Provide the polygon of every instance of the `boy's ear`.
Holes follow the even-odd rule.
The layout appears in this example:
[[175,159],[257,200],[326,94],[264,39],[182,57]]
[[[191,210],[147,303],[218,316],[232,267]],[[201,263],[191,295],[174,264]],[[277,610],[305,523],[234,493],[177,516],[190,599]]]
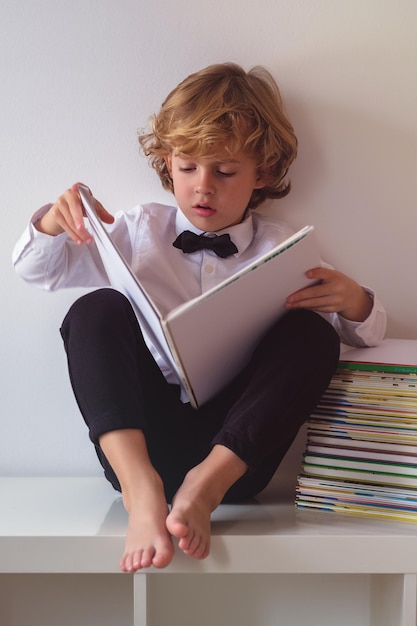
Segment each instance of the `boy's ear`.
[[254,188],[255,189],[259,189],[263,188],[267,185],[269,176],[267,172],[263,170],[258,170],[257,175],[256,182]]

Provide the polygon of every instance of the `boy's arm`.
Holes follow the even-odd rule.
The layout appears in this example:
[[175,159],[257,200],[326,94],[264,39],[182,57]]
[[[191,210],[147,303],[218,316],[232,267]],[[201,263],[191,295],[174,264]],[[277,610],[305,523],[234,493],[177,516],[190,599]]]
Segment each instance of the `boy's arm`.
[[[46,205],[35,213],[29,225],[15,246],[12,259],[17,273],[27,282],[36,287],[47,290],[56,290],[64,287],[81,286],[92,287],[107,286],[109,282],[97,249],[95,245],[82,246],[81,243],[92,243],[92,237],[85,227],[82,209],[76,185],[60,197],[55,204]],[[113,222],[114,218],[97,202],[99,213],[108,222]],[[79,225],[80,219],[82,223],[82,229]]]

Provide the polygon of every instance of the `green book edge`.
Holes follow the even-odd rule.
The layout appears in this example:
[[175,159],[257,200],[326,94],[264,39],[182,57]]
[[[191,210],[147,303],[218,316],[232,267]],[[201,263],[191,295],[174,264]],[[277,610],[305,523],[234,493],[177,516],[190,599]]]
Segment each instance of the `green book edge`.
[[388,364],[384,363],[362,362],[346,361],[340,360],[338,366],[338,370],[361,371],[396,373],[408,373],[417,374],[417,365]]

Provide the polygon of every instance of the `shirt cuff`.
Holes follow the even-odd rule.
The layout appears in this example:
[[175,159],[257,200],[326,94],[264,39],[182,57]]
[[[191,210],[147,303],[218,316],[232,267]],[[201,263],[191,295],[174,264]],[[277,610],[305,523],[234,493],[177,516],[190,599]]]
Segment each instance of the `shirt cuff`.
[[376,346],[382,341],[385,335],[386,327],[386,313],[383,306],[376,296],[375,291],[365,286],[364,289],[373,302],[372,310],[369,315],[364,321],[360,322],[348,320],[338,314],[338,320],[340,328],[342,341],[354,346]]
[[12,257],[14,266],[21,258],[25,256],[27,250],[32,250],[47,251],[51,253],[62,245],[61,240],[66,238],[66,233],[56,236],[52,236],[41,232],[36,229],[34,225],[39,221],[52,205],[51,203],[42,207],[34,213],[28,225],[16,244],[14,248]]

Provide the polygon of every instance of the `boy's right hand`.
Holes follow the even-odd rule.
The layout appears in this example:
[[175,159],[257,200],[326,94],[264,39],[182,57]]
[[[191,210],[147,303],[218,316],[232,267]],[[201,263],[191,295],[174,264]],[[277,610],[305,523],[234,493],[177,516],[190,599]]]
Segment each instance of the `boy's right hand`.
[[[71,188],[64,192],[41,219],[35,223],[35,228],[43,233],[53,236],[66,232],[72,240],[79,244],[92,242],[92,236],[87,230],[84,223],[84,212],[78,189],[78,184],[74,184]],[[94,199],[96,204],[97,213],[101,220],[109,224],[114,221],[114,217],[108,213],[101,203]]]

